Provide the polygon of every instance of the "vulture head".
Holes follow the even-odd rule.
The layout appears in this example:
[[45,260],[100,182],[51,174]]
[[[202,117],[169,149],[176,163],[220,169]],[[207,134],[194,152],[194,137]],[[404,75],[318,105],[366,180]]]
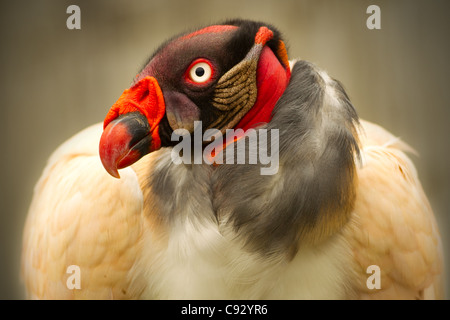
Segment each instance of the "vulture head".
[[270,121],[273,108],[289,83],[290,69],[285,46],[278,31],[270,25],[251,21],[233,20],[220,25],[212,25],[193,32],[178,35],[161,46],[151,57],[148,62],[134,80],[132,86],[124,92],[110,110],[104,121],[104,131],[100,141],[100,157],[105,168],[113,177],[119,177],[118,170],[132,164],[145,155],[161,148],[175,145],[170,136],[176,129],[184,129],[193,134],[195,121],[201,121],[202,130],[214,128],[224,133],[227,129],[238,128],[245,130]]

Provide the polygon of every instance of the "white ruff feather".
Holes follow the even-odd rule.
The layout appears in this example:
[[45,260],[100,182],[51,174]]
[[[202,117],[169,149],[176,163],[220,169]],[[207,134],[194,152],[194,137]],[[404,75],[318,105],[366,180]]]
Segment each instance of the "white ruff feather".
[[341,241],[331,240],[317,248],[302,248],[293,260],[289,262],[278,259],[267,260],[242,250],[241,243],[229,241],[220,235],[216,226],[187,221],[172,230],[168,247],[157,249],[148,236],[144,256],[135,267],[145,270],[145,278],[148,285],[142,297],[155,299],[344,299],[346,289],[345,284],[348,279],[345,270],[340,268],[346,265],[345,247]]

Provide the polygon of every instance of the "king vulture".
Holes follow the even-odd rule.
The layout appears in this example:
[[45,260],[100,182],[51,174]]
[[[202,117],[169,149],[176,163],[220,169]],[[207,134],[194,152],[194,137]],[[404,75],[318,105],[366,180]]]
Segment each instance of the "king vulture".
[[[63,143],[51,156],[35,189],[24,229],[21,273],[29,298],[38,299],[434,299],[443,297],[443,274],[441,241],[436,221],[413,164],[406,154],[411,148],[383,128],[359,118],[342,85],[312,63],[302,60],[290,61],[280,32],[270,24],[244,20],[232,20],[178,35],[160,46],[108,112],[103,122],[87,128]],[[174,150],[191,160],[194,156],[196,134],[204,135],[214,129],[214,136],[200,141],[201,152],[217,141],[210,156],[199,161],[175,161]],[[276,154],[276,168],[267,174],[261,170],[269,166],[261,158],[251,161],[252,150],[260,151],[264,141],[269,142],[266,153]],[[192,150],[179,148],[182,139],[191,137]],[[239,151],[247,152],[240,161],[219,161],[236,158]],[[256,149],[251,147],[250,133],[258,137]],[[263,132],[272,138],[261,139]],[[236,133],[226,140],[228,132]]]

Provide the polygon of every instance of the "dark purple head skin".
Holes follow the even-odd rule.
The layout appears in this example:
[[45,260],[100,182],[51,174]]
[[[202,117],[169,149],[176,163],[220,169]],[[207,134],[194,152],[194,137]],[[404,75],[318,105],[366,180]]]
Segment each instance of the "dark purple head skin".
[[[129,123],[130,130],[106,130],[109,138],[102,139],[102,145],[112,147],[115,141],[121,141],[123,147],[119,153],[110,154],[108,150],[101,149],[101,154],[106,157],[103,162],[111,166],[119,160],[129,165],[133,163],[127,159],[136,161],[146,154],[160,148],[173,146],[176,142],[171,139],[172,132],[177,129],[185,129],[192,134],[195,121],[201,121],[205,130],[211,126],[223,131],[234,126],[245,114],[244,112],[229,115],[229,111],[220,109],[213,105],[214,99],[223,92],[216,90],[217,84],[234,67],[239,65],[255,44],[257,32],[263,26],[267,28],[266,24],[252,21],[234,20],[177,36],[162,45],[152,56],[134,80],[133,86],[125,91],[113,107],[118,109],[121,115],[120,126],[126,128]],[[270,26],[274,36],[265,43],[276,55],[280,40],[279,33]],[[191,71],[197,69],[198,63],[204,63],[208,72],[200,73],[208,75],[201,79],[193,77]],[[136,117],[126,117],[131,110],[146,116],[140,118],[143,128],[136,128]],[[249,69],[238,67],[239,72],[250,72],[254,79],[257,75],[257,70],[247,71]],[[148,126],[155,129],[150,136],[141,133]],[[245,94],[242,89],[230,89],[231,95]],[[137,150],[139,143],[131,144],[136,140],[150,140]],[[233,123],[227,122],[226,115],[233,117]],[[148,101],[151,105],[143,107],[141,101]],[[118,176],[116,167],[108,170]],[[131,156],[127,153],[130,149],[136,151]],[[161,117],[157,116],[158,110],[162,110]],[[143,147],[152,145],[148,150]]]
[[[201,34],[190,37],[181,37],[174,41],[170,42],[158,51],[144,68],[135,80],[138,81],[146,76],[150,75],[155,77],[161,85],[162,89],[179,89],[191,90],[198,93],[198,89],[194,87],[190,87],[182,88],[187,84],[179,81],[183,79],[186,68],[197,58],[205,58],[211,61],[217,69],[217,75],[222,74],[240,61],[244,57],[237,57],[233,59],[232,55],[226,53],[223,49],[237,30],[230,30],[221,32]],[[210,84],[213,86],[214,82]]]
[[[166,109],[172,113],[172,117],[177,118],[182,118],[182,115],[190,115],[190,121],[185,121],[192,123],[196,120],[200,120],[206,123],[212,122],[215,117],[215,111],[211,106],[211,102],[215,85],[222,75],[241,60],[243,56],[235,56],[228,54],[223,49],[231,39],[236,31],[231,30],[218,33],[208,33],[186,38],[181,37],[176,40],[171,42],[161,49],[156,54],[144,68],[135,81],[138,81],[146,76],[150,75],[155,77],[160,85],[166,99]],[[204,58],[211,62],[214,70],[213,77],[206,85],[195,85],[185,80],[185,74],[187,69],[193,61],[199,58]],[[178,129],[173,125],[173,121],[168,121],[172,130]]]
[[[133,81],[135,83],[147,76],[152,76],[156,78],[164,94],[168,113],[161,122],[160,129],[160,134],[163,146],[171,146],[170,137],[172,131],[181,127],[191,132],[193,121],[202,121],[203,128],[207,128],[218,116],[218,111],[211,104],[215,86],[220,78],[233,67],[242,61],[254,44],[256,34],[261,26],[269,26],[265,23],[240,20],[229,20],[219,25],[205,28],[198,31],[184,33],[176,36],[159,47]],[[211,62],[214,70],[212,79],[203,85],[193,84],[186,80],[186,71],[193,61],[200,58],[206,59]],[[281,38],[280,33],[273,27],[269,25],[275,36],[266,44],[276,53]],[[178,121],[174,119],[183,119],[183,121]]]

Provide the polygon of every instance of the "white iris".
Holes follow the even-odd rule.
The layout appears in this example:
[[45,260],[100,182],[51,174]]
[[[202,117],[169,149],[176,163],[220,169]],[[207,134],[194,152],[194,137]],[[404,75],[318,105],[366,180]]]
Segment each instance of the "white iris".
[[197,83],[203,83],[207,81],[211,78],[212,72],[210,65],[204,62],[200,62],[196,64],[191,68],[189,73],[191,80]]

